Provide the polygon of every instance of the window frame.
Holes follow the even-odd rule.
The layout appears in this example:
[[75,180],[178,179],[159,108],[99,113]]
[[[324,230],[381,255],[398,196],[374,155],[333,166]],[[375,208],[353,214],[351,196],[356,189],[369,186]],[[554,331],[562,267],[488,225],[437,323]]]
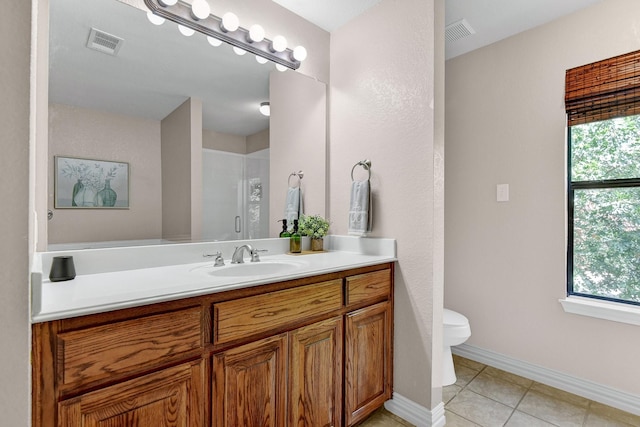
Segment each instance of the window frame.
[[[614,179],[579,181],[572,181],[572,143],[571,132],[572,126],[568,124],[567,129],[567,207],[568,211],[567,238],[567,260],[566,264],[567,268],[566,275],[567,278],[566,289],[568,297],[579,297],[611,302],[640,307],[640,301],[634,301],[578,292],[574,291],[573,275],[574,269],[574,230],[575,226],[574,221],[575,207],[574,202],[576,190],[627,188],[640,187],[640,177],[636,178]],[[611,120],[611,118],[605,120]]]

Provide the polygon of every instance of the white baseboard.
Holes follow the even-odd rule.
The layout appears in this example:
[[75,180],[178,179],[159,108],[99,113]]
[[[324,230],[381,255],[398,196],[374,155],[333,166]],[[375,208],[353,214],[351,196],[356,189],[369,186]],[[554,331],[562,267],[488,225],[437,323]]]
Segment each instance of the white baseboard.
[[487,350],[466,344],[452,347],[452,352],[457,355],[504,370],[559,389],[608,405],[633,414],[640,415],[640,396],[631,394],[603,385],[587,380],[515,359]]
[[384,405],[386,410],[396,415],[413,424],[417,427],[443,427],[445,424],[445,412],[443,402],[436,406],[433,410],[429,410],[399,394],[394,392],[391,400],[386,401]]

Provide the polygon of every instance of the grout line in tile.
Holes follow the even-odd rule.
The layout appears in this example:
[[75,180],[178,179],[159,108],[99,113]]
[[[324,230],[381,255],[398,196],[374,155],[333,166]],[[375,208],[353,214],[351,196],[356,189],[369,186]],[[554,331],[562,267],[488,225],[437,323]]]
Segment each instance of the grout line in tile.
[[586,426],[589,415],[591,412],[592,401],[590,400],[589,400],[587,405],[587,409],[584,415],[582,425],[583,427]]
[[526,386],[526,390],[520,398],[519,400],[514,407],[509,417],[505,422],[504,425],[507,425],[515,413],[517,411],[519,406],[522,402],[527,394],[531,389],[533,385],[533,381],[527,388]]
[[[489,397],[468,388],[468,392],[480,396],[484,398],[492,401],[506,407],[510,407],[509,406],[493,398]],[[474,423],[475,424],[479,424],[477,423],[479,422],[470,420],[462,415],[450,409],[445,407],[445,409],[465,419]],[[513,413],[516,409],[517,408],[512,408],[511,407],[512,411],[507,421],[513,414]],[[466,386],[460,390],[460,393],[466,389]]]

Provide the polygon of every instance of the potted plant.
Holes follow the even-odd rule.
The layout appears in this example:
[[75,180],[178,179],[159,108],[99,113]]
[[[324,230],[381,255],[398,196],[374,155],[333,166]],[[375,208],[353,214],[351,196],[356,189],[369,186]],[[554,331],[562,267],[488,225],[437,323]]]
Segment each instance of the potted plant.
[[299,232],[301,235],[310,237],[311,241],[311,251],[323,251],[323,237],[326,236],[329,228],[329,222],[320,215],[301,215],[299,222]]

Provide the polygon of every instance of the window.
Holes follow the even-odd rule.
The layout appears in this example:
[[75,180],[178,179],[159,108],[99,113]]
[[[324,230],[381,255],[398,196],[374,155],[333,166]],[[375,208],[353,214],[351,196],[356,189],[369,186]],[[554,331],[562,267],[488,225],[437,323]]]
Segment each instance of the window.
[[568,122],[568,241],[567,290],[568,294],[640,305],[640,51],[566,71],[566,102]]

